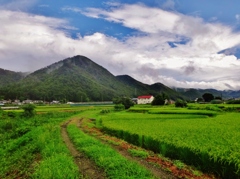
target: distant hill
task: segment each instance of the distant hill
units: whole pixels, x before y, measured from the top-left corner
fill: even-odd
[[[84,56],[76,56],[71,58],[60,61],[49,66],[36,71],[32,73],[25,78],[18,82],[4,89],[5,93],[4,96],[10,97],[16,96],[20,98],[39,99],[51,101],[52,100],[84,101],[100,101],[111,100],[114,96],[129,95],[131,89],[124,87],[124,84],[117,80],[116,80],[115,76],[105,69]]]
[[[38,99],[50,101],[53,100],[62,100],[79,102],[80,101],[102,101],[111,100],[115,97],[121,96],[136,97],[139,95],[150,94],[156,94],[160,92],[165,92],[175,99],[178,93],[160,83],[155,85],[147,85],[135,80],[129,76],[118,76],[116,77],[107,70],[86,57],[82,56],[76,56],[58,62],[34,72],[17,82],[2,88],[0,91],[4,96],[6,98]]]
[[[146,94],[156,95],[162,93],[164,93],[168,95],[171,99],[175,99],[179,98],[183,99],[186,98],[185,96],[180,94],[174,90],[168,87],[161,83],[157,83],[150,85],[142,83],[136,80],[130,76],[128,75],[120,75],[115,77],[124,83],[128,86],[134,88],[135,92],[135,96]]]
[[[240,96],[240,89],[239,91],[225,90],[208,89],[195,89],[191,88],[189,89],[179,88],[175,88],[175,90],[179,93],[183,95],[189,100],[195,100],[197,98],[202,98],[202,95],[205,93],[210,93],[214,95],[214,97],[222,97],[224,99],[239,98]]]
[[[1,87],[17,82],[22,79],[24,78],[25,74],[20,72],[14,72],[9,70],[1,69],[0,67],[0,87]]]

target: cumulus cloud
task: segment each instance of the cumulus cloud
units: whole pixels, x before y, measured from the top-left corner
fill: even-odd
[[[115,5],[107,10],[92,8],[82,9],[66,7],[62,10],[80,13],[92,18],[100,18],[115,23],[119,23],[126,27],[135,29],[141,32],[140,35],[130,36],[123,40],[119,40],[113,37],[97,32],[93,34],[82,36],[79,33],[78,38],[72,39],[68,33],[68,29],[75,29],[65,20],[52,18],[20,12],[5,10],[0,10],[0,19],[1,23],[0,34],[0,67],[16,71],[33,71],[51,64],[62,59],[76,55],[84,55],[106,68],[115,75],[128,74],[140,81],[150,84],[157,82],[161,82],[169,86],[200,88],[240,89],[239,79],[236,78],[240,68],[240,63],[235,56],[229,56],[222,54],[217,54],[217,52],[223,49],[229,48],[239,43],[240,38],[240,34],[232,32],[230,27],[215,23],[206,23],[201,18],[191,17],[175,12],[170,12],[160,9],[147,7],[141,4],[128,5],[114,4]],[[176,48],[171,48],[168,42],[181,42],[185,39],[186,43],[178,43]]]
[[[102,18],[106,20],[111,22],[120,23],[126,27],[132,28],[147,33],[156,33],[160,35],[163,31],[172,34],[177,34],[181,36],[186,36],[192,39],[191,44],[193,46],[202,52],[204,50],[205,52],[207,48],[211,52],[215,52],[226,48],[230,46],[234,46],[238,44],[240,39],[240,34],[234,34],[231,28],[223,25],[219,23],[208,23],[204,22],[202,18],[184,15],[176,12],[171,12],[167,11],[157,8],[151,8],[141,4],[134,4],[132,5],[126,4],[109,10],[98,9],[96,8],[88,8],[84,10],[81,10],[81,13],[87,16],[94,18]]]

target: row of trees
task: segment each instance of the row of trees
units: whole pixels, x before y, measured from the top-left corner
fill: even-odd
[[[163,93],[156,95],[153,101],[152,100],[152,105],[165,105],[167,99],[168,100],[170,99],[168,95],[164,93]],[[175,101],[175,106],[178,107],[185,107],[187,106],[187,102],[183,100],[179,99],[177,99],[176,103]]]
[[[197,101],[198,102],[211,102],[213,100],[222,100],[222,97],[218,96],[214,97],[214,95],[210,93],[204,93],[202,96],[202,98],[198,98]]]
[[[165,104],[165,100],[169,100],[170,99],[169,96],[164,93],[163,93],[156,95],[153,101],[152,100],[152,105],[163,105]],[[202,98],[198,98],[198,101],[196,102],[210,102],[214,100],[222,100],[222,98],[218,96],[216,97],[214,97],[214,95],[210,93],[204,93],[202,96]],[[185,107],[187,106],[187,102],[183,100],[179,99],[177,101],[176,99],[175,106],[178,107]]]

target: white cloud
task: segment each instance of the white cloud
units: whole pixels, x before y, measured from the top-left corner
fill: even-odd
[[[206,53],[206,51],[212,53],[230,47],[234,46],[238,44],[240,40],[240,33],[233,33],[231,28],[218,23],[208,23],[204,22],[201,18],[188,16],[175,12],[170,12],[157,8],[151,8],[141,4],[136,4],[130,5],[126,4],[118,7],[117,8],[113,8],[107,11],[102,9],[93,8],[89,8],[84,11],[82,9],[81,12],[87,16],[95,18],[103,18],[106,20],[111,21],[116,23],[120,23],[125,26],[131,28],[147,33],[156,33],[160,35],[162,32],[166,32],[179,35],[188,37],[192,39],[192,46],[194,46],[196,50]]]
[[[140,81],[151,84],[157,82],[161,82],[167,85],[172,86],[201,88],[236,89],[240,89],[240,83],[237,75],[240,69],[240,63],[235,56],[228,56],[221,54],[216,54],[219,50],[233,46],[239,42],[240,34],[231,32],[231,28],[220,24],[214,24],[206,23],[200,18],[189,17],[178,13],[164,11],[160,9],[147,7],[140,4],[135,5],[121,5],[116,8],[116,6],[109,11],[105,11],[100,9],[89,9],[83,14],[96,18],[104,18],[115,23],[120,23],[127,27],[136,29],[145,33],[145,35],[132,36],[122,41],[112,37],[97,32],[93,34],[83,36],[79,35],[77,39],[72,39],[62,28],[72,28],[66,20],[34,15],[20,12],[6,11],[0,11],[0,19],[1,23],[0,34],[0,67],[17,71],[32,71],[41,68],[68,57],[80,54],[88,57],[97,63],[103,66],[115,75],[122,74],[128,74]],[[168,44],[169,41],[174,42],[180,42],[184,37],[191,39],[185,44],[177,44],[177,48],[171,48]],[[65,8],[65,10],[73,10],[79,13],[84,13],[82,9]]]
[[[4,9],[20,11],[28,9],[30,7],[31,7],[36,4],[39,0],[8,0],[7,3],[5,3],[1,5],[0,4],[0,9]]]

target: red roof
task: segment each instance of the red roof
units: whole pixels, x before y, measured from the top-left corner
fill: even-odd
[[[138,99],[149,99],[153,96],[151,95],[146,95],[142,96],[138,96]]]

